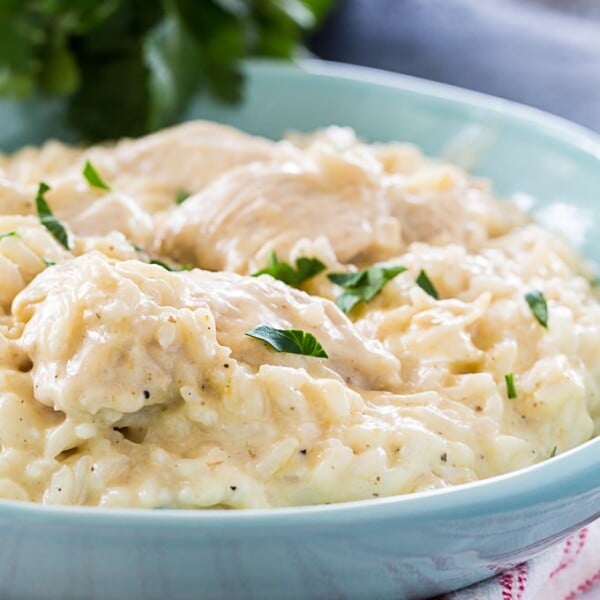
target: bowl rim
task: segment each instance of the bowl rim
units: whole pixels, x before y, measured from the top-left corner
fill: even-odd
[[[399,89],[403,91],[427,96],[460,105],[468,104],[491,113],[507,117],[512,121],[518,121],[531,127],[533,125],[553,135],[600,160],[600,133],[589,128],[547,111],[515,101],[446,83],[376,68],[314,58],[306,57],[289,62],[265,58],[255,58],[244,61],[246,70],[250,73],[269,74],[273,76],[283,76],[292,74],[307,75],[371,84],[381,87]]]
[[[414,519],[421,515],[443,515],[458,510],[472,510],[485,513],[496,513],[497,503],[510,499],[515,507],[530,506],[531,498],[556,485],[597,469],[600,452],[600,435],[549,460],[505,474],[451,487],[388,497],[372,498],[338,503],[288,507],[233,509],[195,508],[191,509],[169,508],[165,509],[54,505],[6,500],[0,500],[0,516],[50,518],[61,521],[70,519],[148,524],[181,525],[185,528],[197,522],[209,529],[227,524],[236,527],[255,527],[267,522],[271,526],[305,526],[307,522],[332,524],[350,521],[356,522],[388,517]],[[446,102],[478,108],[544,131],[600,161],[600,134],[555,115],[512,101],[446,84],[377,69],[309,58],[304,58],[290,63],[262,58],[246,60],[243,68],[249,73],[266,74],[273,77],[309,75],[373,85],[431,97]],[[600,507],[595,518],[600,515]]]

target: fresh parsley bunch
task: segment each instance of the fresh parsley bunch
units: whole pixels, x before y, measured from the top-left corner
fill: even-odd
[[[311,29],[325,16],[334,0],[0,0],[0,95],[22,98],[36,95],[66,97],[68,121],[88,139],[93,140],[139,135],[175,121],[198,89],[203,86],[222,101],[233,102],[239,100],[242,90],[241,59],[251,55],[290,58],[296,49],[303,31]]]

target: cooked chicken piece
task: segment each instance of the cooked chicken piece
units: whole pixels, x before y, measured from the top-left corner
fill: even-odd
[[[159,227],[158,244],[160,251],[183,262],[191,262],[202,268],[246,273],[252,270],[257,258],[266,254],[271,249],[286,254],[299,239],[326,236],[340,262],[349,262],[359,256],[376,255],[387,245],[389,254],[396,254],[399,249],[399,240],[394,231],[389,236],[385,230],[390,224],[387,214],[387,203],[381,189],[368,178],[358,179],[354,177],[330,179],[321,172],[287,163],[240,167],[222,176],[210,186],[174,210]]]
[[[88,414],[118,415],[135,412],[146,406],[175,401],[183,385],[223,386],[217,382],[240,365],[253,372],[265,364],[282,365],[305,370],[315,377],[333,378],[358,387],[396,389],[399,384],[399,362],[378,343],[360,337],[353,325],[331,302],[306,294],[267,277],[261,279],[195,270],[191,272],[171,273],[161,267],[134,261],[115,262],[93,252],[45,270],[13,302],[13,313],[16,321],[24,326],[21,345],[32,360],[35,395],[40,402],[64,411],[71,417]],[[328,360],[307,356],[276,352],[264,342],[245,335],[259,324],[313,332],[330,356]]]
[[[146,210],[153,212],[171,207],[175,202],[177,190],[184,190],[188,193],[199,191],[220,174],[238,165],[267,160],[271,157],[275,144],[267,139],[248,135],[231,127],[202,121],[193,121],[169,128],[148,136],[132,140],[126,139],[113,146],[94,146],[84,150],[76,150],[57,142],[51,142],[38,149],[27,148],[11,157],[0,157],[0,167],[6,172],[6,176],[33,191],[42,178],[52,186],[65,178],[70,179],[76,178],[85,184],[82,172],[86,160],[90,160],[97,171],[112,189],[132,195]]]

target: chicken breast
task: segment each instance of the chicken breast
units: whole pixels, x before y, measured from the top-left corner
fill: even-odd
[[[285,255],[299,239],[326,237],[340,262],[349,262],[359,257],[374,256],[397,253],[401,241],[388,215],[387,201],[380,187],[366,176],[356,178],[356,170],[348,168],[346,173],[330,178],[324,169],[318,171],[296,164],[276,164],[244,166],[224,175],[210,186],[171,212],[158,229],[157,247],[162,252],[205,269],[248,273],[270,249]]]
[[[32,360],[35,396],[41,402],[74,417],[103,413],[108,419],[137,411],[148,405],[169,403],[177,399],[182,385],[214,385],[236,361],[252,371],[265,364],[282,365],[305,370],[315,376],[339,379],[350,385],[372,389],[396,389],[399,384],[399,362],[378,343],[360,337],[349,320],[329,301],[308,295],[267,277],[259,279],[197,270],[190,272],[170,273],[161,267],[134,261],[114,262],[96,251],[46,270],[13,302],[13,315],[24,326],[21,344]],[[276,352],[263,342],[246,336],[246,332],[263,323],[279,328],[312,331],[326,349],[330,357],[326,364],[318,358]]]

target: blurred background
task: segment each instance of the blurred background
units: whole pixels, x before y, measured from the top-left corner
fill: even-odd
[[[325,59],[391,70],[489,93],[540,108],[600,131],[600,0],[341,0],[320,29],[308,42],[312,52]]]
[[[243,60],[255,56],[288,59],[302,55],[303,42],[314,55],[327,59],[376,67],[478,90],[538,107],[600,131],[600,0],[107,0],[0,0],[0,99],[18,100],[32,114],[27,102],[38,99],[62,102],[60,116],[79,137],[89,141],[139,135],[178,121],[196,93],[206,93],[224,103],[235,103],[244,98]]]

